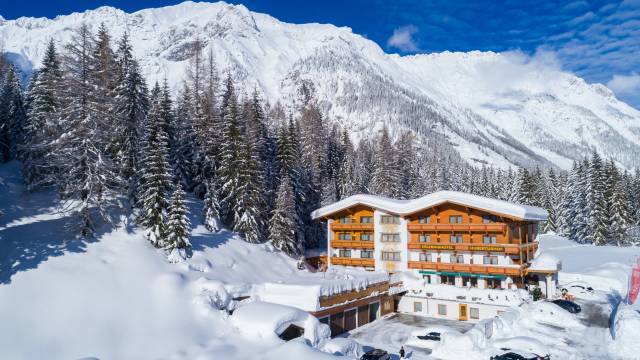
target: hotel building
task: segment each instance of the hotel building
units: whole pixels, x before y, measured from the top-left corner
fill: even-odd
[[[398,301],[398,311],[472,321],[494,316],[508,307],[521,304],[529,295],[522,289],[529,285],[539,286],[546,296],[554,296],[560,263],[543,262],[547,268],[532,268],[538,246],[536,239],[540,222],[546,220],[547,214],[544,209],[497,200],[459,192],[441,191],[414,200],[398,200],[372,195],[355,195],[314,211],[312,215],[315,220],[326,221],[328,266],[356,267],[370,270],[409,274],[420,281],[405,280],[414,284]]]

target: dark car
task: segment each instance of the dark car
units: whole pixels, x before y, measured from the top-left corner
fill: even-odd
[[[430,332],[425,335],[418,335],[417,338],[423,340],[441,341],[441,334],[438,332]]]
[[[577,304],[571,301],[559,299],[557,300],[553,300],[552,302],[557,305],[571,313],[575,314],[581,312],[581,307]]]
[[[512,352],[508,352],[503,354],[491,357],[490,360],[551,360],[549,355],[544,356],[540,356],[535,354],[529,354]]]
[[[386,351],[379,349],[373,349],[364,354],[360,359],[361,360],[390,360],[390,356]]]

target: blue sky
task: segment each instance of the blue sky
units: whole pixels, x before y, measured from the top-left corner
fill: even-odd
[[[435,0],[431,1],[413,0],[384,1],[380,0],[332,0],[314,1],[274,0],[236,0],[229,2],[245,4],[250,10],[267,13],[283,21],[296,23],[317,22],[351,27],[353,31],[375,41],[388,52],[407,54],[424,52],[485,50],[500,51],[520,50],[529,55],[543,53],[564,69],[575,73],[589,81],[607,84],[622,99],[640,108],[640,0],[594,1],[541,1],[519,0],[493,1]],[[144,0],[130,1],[112,0],[36,1],[1,1],[0,15],[8,19],[24,16],[52,16],[109,5],[129,11],[178,3],[170,0]]]

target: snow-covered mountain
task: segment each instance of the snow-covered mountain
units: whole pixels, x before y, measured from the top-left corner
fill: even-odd
[[[386,122],[394,132],[405,127],[414,130],[422,141],[452,146],[467,160],[478,163],[488,163],[504,167],[510,165],[554,164],[567,169],[572,160],[586,155],[594,148],[628,168],[640,167],[640,111],[618,100],[609,89],[599,84],[588,84],[582,79],[539,60],[514,53],[471,52],[402,56],[386,53],[375,43],[345,28],[319,24],[287,24],[268,15],[251,12],[242,5],[186,2],[175,6],[142,10],[131,14],[109,7],[49,19],[39,18],[0,19],[0,43],[9,56],[26,71],[38,66],[50,37],[63,43],[69,39],[73,30],[83,22],[95,28],[104,23],[116,39],[128,31],[143,69],[151,82],[166,77],[174,88],[181,86],[191,49],[197,38],[206,43],[205,54],[212,50],[221,71],[231,69],[234,75],[248,87],[258,86],[271,103],[280,102],[291,107],[311,92],[329,117],[351,130],[355,139],[378,129]]]

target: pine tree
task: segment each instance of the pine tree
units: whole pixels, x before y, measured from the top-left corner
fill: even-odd
[[[617,181],[614,187],[611,200],[611,206],[609,210],[609,229],[608,234],[610,238],[608,242],[620,246],[628,245],[625,233],[631,222],[631,218],[628,206],[628,201],[626,192],[622,181]]]
[[[190,92],[186,84],[177,102],[175,114],[170,125],[170,131],[169,135],[171,154],[171,163],[173,167],[173,172],[177,182],[181,184],[186,190],[191,190],[195,187],[196,165],[196,139],[195,132],[193,128],[193,120],[192,116]]]
[[[24,130],[27,119],[22,88],[18,71],[15,66],[9,65],[7,72],[1,82],[0,97],[0,162],[6,162],[12,159],[19,158],[18,152],[18,148],[22,146],[25,138]]]
[[[216,188],[212,181],[209,181],[206,186],[206,192],[204,200],[203,218],[203,222],[206,229],[211,232],[217,232],[221,229],[219,224],[220,218],[219,208],[220,206]]]
[[[91,213],[97,211],[101,219],[110,221],[108,208],[121,182],[108,150],[107,140],[111,134],[107,133],[108,121],[97,109],[95,93],[101,86],[92,66],[93,38],[87,26],[83,25],[73,34],[71,42],[67,45],[63,63],[64,69],[62,100],[63,105],[60,112],[61,136],[56,140],[54,166],[58,171],[58,178],[56,182],[59,188],[61,198],[65,200],[65,209],[77,214],[79,233],[83,236],[90,236],[95,230],[95,221]]]
[[[397,186],[398,173],[394,158],[394,151],[387,128],[384,127],[375,152],[374,163],[374,167],[371,184],[371,193],[384,196],[391,197],[393,196],[395,187]]]
[[[589,233],[586,239],[596,245],[602,245],[606,244],[607,236],[607,226],[608,214],[606,206],[606,200],[604,196],[605,188],[603,173],[603,166],[602,161],[598,153],[594,151],[588,170],[588,188],[587,197],[588,223]]]
[[[29,94],[29,107],[27,116],[26,139],[24,150],[23,175],[26,185],[30,189],[53,184],[57,171],[52,165],[56,163],[52,159],[55,142],[61,134],[61,129],[59,121],[60,116],[59,112],[62,105],[61,96],[62,71],[59,56],[54,42],[52,39],[48,44],[40,69],[32,76]]]
[[[170,201],[168,212],[168,219],[166,229],[166,240],[164,245],[164,249],[173,254],[174,259],[177,253],[183,260],[185,257],[185,250],[191,247],[191,244],[189,240],[191,231],[191,225],[188,216],[188,210],[184,201],[185,194],[180,184],[178,184]]]
[[[162,114],[160,99],[154,98],[152,102],[152,106],[146,123],[144,151],[145,156],[142,161],[140,181],[140,188],[144,189],[141,198],[141,210],[138,221],[147,229],[147,237],[154,246],[163,248],[166,244],[165,214],[169,205],[167,196],[171,188],[170,166],[168,162],[168,149],[167,136],[164,130],[165,126]]]
[[[299,256],[303,250],[302,245],[299,241],[300,237],[296,233],[298,230],[298,224],[295,201],[295,197],[292,184],[287,176],[281,177],[281,183],[278,189],[276,204],[269,223],[269,241],[278,249],[293,257]]]
[[[120,40],[115,56],[117,64],[117,77],[114,92],[114,97],[112,113],[115,119],[116,128],[113,135],[116,140],[114,147],[115,159],[120,170],[120,174],[127,183],[129,196],[136,203],[139,190],[135,187],[139,182],[138,176],[140,172],[141,152],[140,144],[144,142],[144,122],[147,116],[149,109],[148,89],[144,78],[141,73],[138,63],[133,57],[131,45],[126,31]]]

